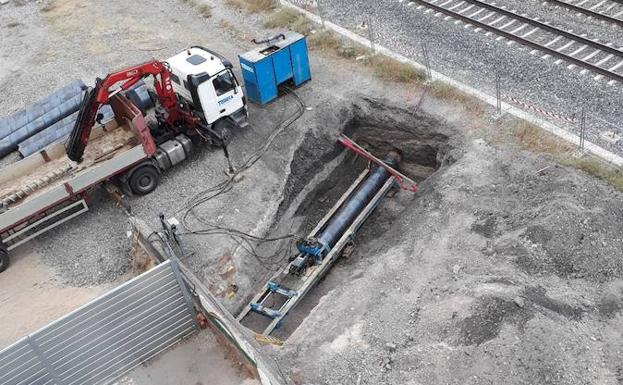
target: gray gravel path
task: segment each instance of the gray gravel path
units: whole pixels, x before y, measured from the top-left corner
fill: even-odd
[[[605,80],[595,81],[592,73],[581,74],[577,69],[568,70],[565,63],[557,65],[554,59],[541,59],[541,55],[530,55],[531,49],[515,44],[509,45],[507,40],[486,35],[453,20],[446,20],[442,17],[436,17],[434,12],[425,12],[407,1],[389,0],[374,1],[364,0],[326,0],[322,3],[326,18],[367,37],[367,31],[358,28],[364,19],[372,20],[374,33],[381,44],[401,54],[423,63],[422,44],[427,44],[433,69],[495,96],[495,72],[501,73],[503,93],[545,110],[569,117],[578,117],[583,105],[588,111],[587,126],[589,130],[586,138],[618,153],[623,153],[623,143],[612,144],[599,137],[602,131],[620,131],[623,120],[623,108],[620,103],[623,93],[623,85],[616,83],[610,86]],[[533,13],[556,15],[567,11],[558,10],[554,14],[538,2],[526,2],[521,9],[531,7]],[[553,122],[577,132],[579,124],[568,124],[554,119]],[[605,33],[603,25],[598,28],[587,24],[585,28],[595,29],[595,33]],[[502,0],[510,8],[516,7],[519,1]],[[296,5],[305,6],[308,2],[304,0],[292,0]]]

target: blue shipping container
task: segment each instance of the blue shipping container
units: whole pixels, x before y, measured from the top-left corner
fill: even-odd
[[[308,50],[305,36],[292,31],[282,34],[282,38],[273,44],[261,47],[239,56],[247,96],[250,100],[260,104],[265,104],[275,99],[278,95],[278,86],[290,80],[297,87],[311,79],[311,73],[309,65]]]

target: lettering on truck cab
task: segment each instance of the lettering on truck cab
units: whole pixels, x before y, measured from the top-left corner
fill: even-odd
[[[219,106],[224,104],[233,99],[234,98],[233,95],[230,95],[218,101]]]

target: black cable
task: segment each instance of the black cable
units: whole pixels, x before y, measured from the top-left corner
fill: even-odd
[[[275,129],[260,148],[260,149],[246,159],[240,167],[227,179],[211,187],[196,194],[190,199],[190,203],[186,204],[181,210],[187,209],[184,217],[187,217],[190,211],[194,208],[230,190],[233,186],[234,179],[240,174],[253,166],[263,155],[268,149],[276,137],[300,118],[304,112],[304,105],[302,101],[294,91],[286,88],[288,94],[294,97],[298,107],[296,112],[291,117],[286,120],[282,119]]]
[[[185,219],[191,212],[194,208],[226,192],[230,191],[233,186],[234,180],[238,175],[252,167],[262,156],[268,149],[278,134],[282,132],[300,118],[304,111],[304,106],[302,102],[295,93],[290,94],[294,95],[299,107],[294,115],[288,119],[280,123],[277,128],[267,139],[260,149],[245,160],[238,170],[227,179],[195,195],[185,207],[187,210],[184,216]]]
[[[287,118],[283,117],[287,109],[287,102],[285,98],[279,123],[258,150],[246,159],[238,169],[226,179],[194,195],[179,211],[184,211],[181,222],[187,232],[177,234],[178,236],[193,235],[227,235],[240,245],[246,251],[263,264],[269,263],[266,259],[260,256],[251,242],[261,243],[278,241],[295,238],[294,233],[276,237],[264,237],[256,236],[234,228],[215,224],[197,213],[196,208],[215,198],[232,190],[234,185],[235,178],[242,173],[255,165],[267,151],[278,135],[297,121],[303,114],[305,110],[305,105],[298,95],[292,89],[284,88],[286,95],[293,97],[296,107],[296,111]],[[196,229],[188,223],[191,216],[205,227]]]

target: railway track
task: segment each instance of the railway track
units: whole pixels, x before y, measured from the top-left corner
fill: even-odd
[[[426,8],[437,13],[446,15],[446,19],[455,19],[476,27],[477,31],[484,30],[495,34],[533,49],[532,54],[539,52],[544,53],[543,58],[553,57],[558,59],[557,64],[565,61],[570,63],[569,68],[576,66],[582,68],[581,73],[591,71],[597,74],[596,79],[605,78],[623,83],[623,52],[620,48],[588,38],[584,35],[580,35],[553,26],[536,18],[532,19],[522,14],[478,0],[410,0],[409,3],[416,5],[420,8]]]
[[[623,0],[547,0],[543,3],[548,3],[580,13],[585,15],[592,19],[599,20],[614,24],[623,27]]]

